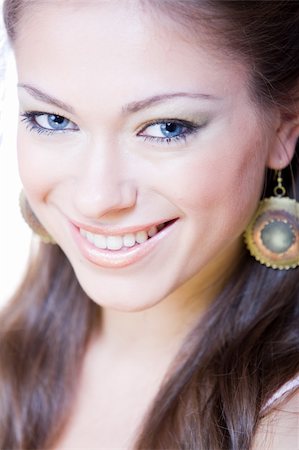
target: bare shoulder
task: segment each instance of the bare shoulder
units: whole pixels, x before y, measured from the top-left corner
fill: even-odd
[[[299,450],[299,391],[298,389],[284,400],[280,401],[272,410],[261,422],[257,432],[252,450]]]

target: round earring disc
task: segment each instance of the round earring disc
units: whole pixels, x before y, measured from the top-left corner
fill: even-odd
[[[264,265],[277,269],[288,269],[297,267],[299,264],[299,203],[288,198],[283,198],[271,197],[260,202],[260,205],[255,215],[244,233],[245,242],[252,256]]]

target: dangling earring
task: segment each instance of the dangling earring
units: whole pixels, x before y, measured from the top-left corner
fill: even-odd
[[[21,212],[23,217],[25,221],[35,234],[39,236],[39,237],[44,243],[51,244],[55,244],[55,242],[42,225],[32,210],[24,193],[22,189],[19,198],[19,203]]]
[[[281,171],[278,171],[277,178],[277,185],[274,189],[274,197],[267,198],[261,201],[257,211],[244,233],[245,242],[249,251],[254,258],[261,263],[269,267],[276,269],[285,270],[299,266],[299,203],[292,199],[285,197],[286,190],[282,183]]]

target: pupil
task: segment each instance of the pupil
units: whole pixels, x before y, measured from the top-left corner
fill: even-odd
[[[175,132],[177,128],[177,124],[173,123],[169,122],[171,123],[166,123],[166,126],[165,127],[166,131],[171,133]]]
[[[175,122],[168,122],[166,123],[161,124],[161,131],[165,137],[170,138],[179,136],[183,131],[183,126]]]
[[[56,115],[52,115],[50,118],[50,120],[59,125],[61,125],[64,121],[65,119],[63,117]]]
[[[64,129],[68,124],[69,123],[68,119],[58,115],[49,115],[48,118],[48,122],[50,127],[55,129],[60,130]]]

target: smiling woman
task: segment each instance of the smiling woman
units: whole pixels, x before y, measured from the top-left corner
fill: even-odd
[[[23,188],[23,215],[42,240],[21,288],[2,315],[0,341],[0,429],[0,448],[11,449],[136,449],[240,450],[281,449],[278,436],[284,435],[287,450],[292,450],[296,439],[294,406],[298,400],[299,345],[298,324],[299,207],[295,199],[279,198],[285,194],[295,197],[298,186],[298,157],[296,145],[299,134],[298,100],[299,62],[299,2],[193,0],[188,2],[162,0],[60,1],[54,1],[5,0],[4,17],[17,62],[20,111],[17,152]],[[243,232],[256,260],[244,249]],[[278,422],[277,432],[268,427],[274,417]],[[278,404],[286,409],[286,416],[274,408]]]

